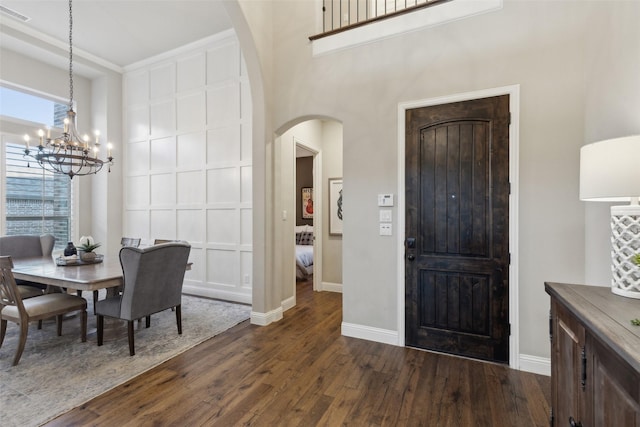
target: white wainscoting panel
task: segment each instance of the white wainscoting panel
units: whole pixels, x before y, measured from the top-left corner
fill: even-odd
[[[177,166],[181,169],[193,168],[194,170],[203,171],[205,168],[206,158],[201,154],[207,151],[207,139],[206,132],[202,131],[200,132],[196,132],[184,134],[178,136],[178,145],[180,148],[177,153]]]
[[[251,98],[248,78],[237,38],[231,30],[196,44],[176,50],[174,56],[148,60],[125,72],[124,84],[126,144],[123,150],[125,211],[123,215],[123,235],[142,238],[144,242],[153,242],[155,238],[187,240],[192,246],[190,261],[194,264],[185,276],[184,293],[251,303],[252,281],[252,211]]]

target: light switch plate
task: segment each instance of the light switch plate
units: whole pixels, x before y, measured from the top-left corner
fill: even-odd
[[[392,224],[388,223],[380,223],[379,225],[380,229],[379,230],[379,234],[382,236],[391,236],[392,234]]]
[[[386,209],[384,209],[379,211],[379,221],[382,223],[388,223],[392,222],[392,210]]]

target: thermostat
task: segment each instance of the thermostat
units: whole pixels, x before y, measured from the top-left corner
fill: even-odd
[[[393,206],[394,204],[394,200],[393,194],[379,194],[378,197],[378,206]]]

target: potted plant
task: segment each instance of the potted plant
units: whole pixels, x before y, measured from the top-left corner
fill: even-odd
[[[82,236],[80,239],[78,247],[77,246],[79,258],[83,261],[93,261],[96,257],[96,253],[92,252],[102,244],[98,243],[95,243],[92,236]]]

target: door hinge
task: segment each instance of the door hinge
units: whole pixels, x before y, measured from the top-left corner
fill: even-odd
[[[508,256],[508,265],[511,265],[511,253],[509,253]]]
[[[554,417],[553,408],[551,408],[550,412],[549,423],[550,427],[554,427]]]
[[[508,336],[511,336],[511,323],[509,323],[508,322],[507,327]]]
[[[512,117],[511,112],[509,112],[508,117],[508,125],[511,125],[512,121]]]

